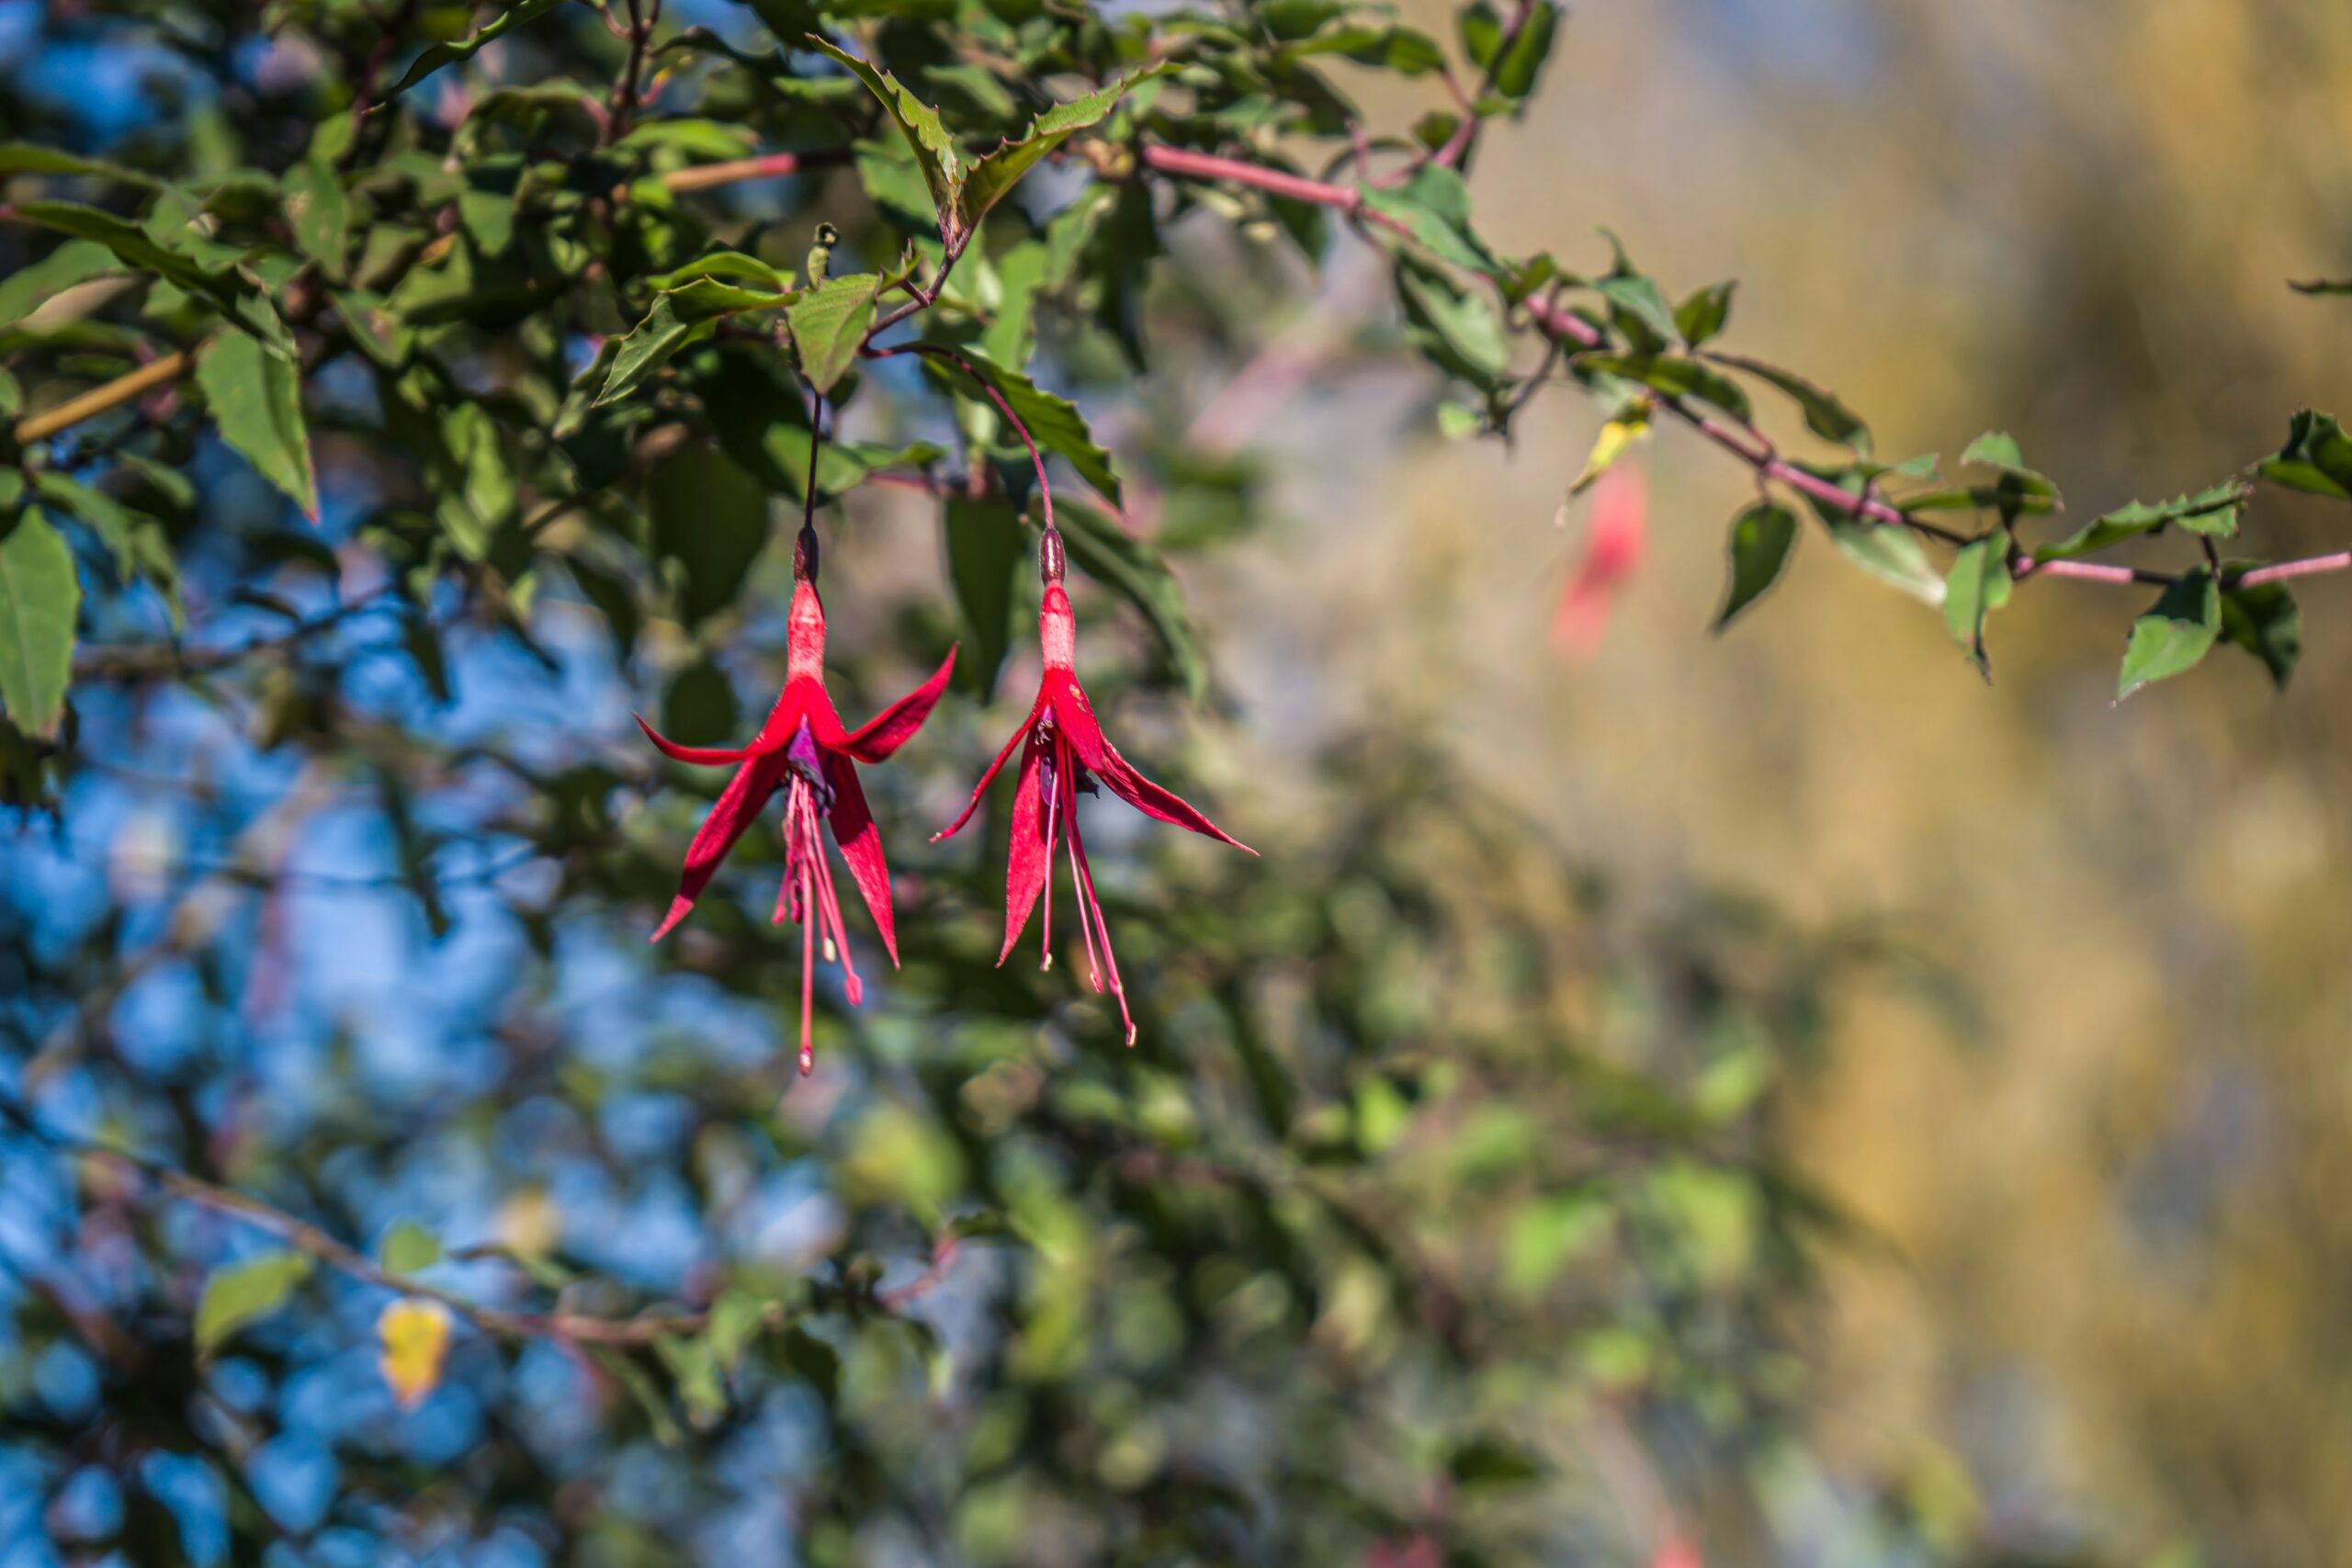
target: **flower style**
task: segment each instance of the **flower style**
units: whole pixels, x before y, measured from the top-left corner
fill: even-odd
[[[1065,556],[1059,534],[1048,525],[1040,541],[1040,567],[1045,587],[1039,624],[1045,669],[1039,691],[1027,717],[984,773],[963,813],[933,840],[950,837],[970,820],[989,787],[1017,746],[1023,748],[1014,800],[1006,891],[1006,925],[1000,965],[1010,956],[1042,894],[1046,900],[1041,968],[1051,968],[1051,859],[1057,838],[1065,829],[1079,919],[1095,992],[1108,988],[1118,1000],[1128,1045],[1135,1043],[1136,1033],[1080,829],[1076,807],[1079,793],[1095,794],[1097,779],[1146,815],[1256,853],[1216,826],[1195,808],[1137,772],[1104,736],[1074,671],[1075,621],[1063,582]]]
[[[850,1003],[862,997],[819,826],[827,822],[894,965],[898,963],[888,874],[881,842],[853,763],[883,761],[916,733],[939,698],[953,671],[954,649],[930,680],[854,731],[846,730],[823,685],[824,611],[814,582],[814,537],[806,534],[796,556],[796,590],[789,618],[787,675],[781,694],[755,740],[740,750],[673,744],[639,718],[639,728],[666,756],[684,764],[740,766],[688,850],[678,893],[651,941],[660,941],[685,917],[726,855],[779,787],[785,791],[786,873],[773,919],[796,919],[803,930],[800,1072],[813,1069],[811,1032],[814,970],[820,936],[827,962],[840,962]]]

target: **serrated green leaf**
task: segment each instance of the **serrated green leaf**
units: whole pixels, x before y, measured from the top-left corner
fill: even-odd
[[[924,357],[933,369],[950,375],[951,384],[973,376],[998,391],[1040,446],[1066,458],[1085,480],[1115,506],[1121,505],[1121,488],[1108,453],[1094,441],[1081,414],[1070,401],[1039,389],[1030,378],[967,348],[956,351],[957,362],[927,354]]]
[[[1962,547],[1947,575],[1943,607],[1948,627],[1979,670],[1989,680],[1990,668],[1983,634],[1988,615],[2007,604],[2014,588],[2007,559],[2009,536],[2005,529],[1996,529],[1993,534]]]
[[[1173,62],[1161,62],[1070,102],[1057,104],[1035,118],[1023,138],[1007,141],[967,168],[956,209],[957,234],[966,236],[976,231],[986,215],[1028,171],[1071,135],[1102,122],[1125,96],[1143,84],[1171,73],[1180,68]]]
[[[1778,581],[1791,554],[1799,527],[1795,513],[1777,503],[1760,501],[1743,511],[1733,522],[1728,543],[1730,571],[1725,601],[1712,627],[1719,634]]]
[[[2285,691],[2302,651],[2302,636],[2299,606],[2284,584],[2266,583],[2247,589],[2224,583],[2222,604],[2222,637],[2262,661],[2278,691]]]
[[[315,1261],[306,1253],[288,1250],[263,1253],[215,1272],[204,1286],[192,1329],[198,1357],[208,1357],[232,1335],[279,1310],[294,1289],[312,1273]]]
[[[722,316],[752,310],[790,308],[800,296],[791,292],[772,292],[703,277],[657,295],[644,320],[620,340],[594,407],[605,407],[633,393],[684,344],[704,333],[709,323]]]
[[[54,734],[71,682],[73,654],[81,592],[70,547],[38,509],[27,509],[0,541],[0,704],[20,732],[45,739]]]
[[[1442,262],[1491,276],[1501,272],[1501,265],[1473,230],[1470,198],[1461,177],[1451,169],[1430,162],[1420,166],[1407,182],[1386,189],[1365,185],[1359,187],[1363,208],[1396,220],[1419,243]]]
[[[1186,616],[1181,587],[1155,550],[1125,531],[1114,519],[1081,504],[1064,502],[1057,509],[1057,518],[1071,561],[1089,576],[1126,598],[1145,617],[1173,671],[1195,702],[1206,695],[1208,665]]]
[[[2294,415],[2288,442],[2278,454],[2256,465],[2256,472],[2262,478],[2290,489],[2340,500],[2352,500],[2352,440],[2335,417],[2307,409]]]
[[[223,439],[250,460],[261,474],[297,502],[308,518],[316,523],[319,510],[314,467],[302,407],[299,367],[267,350],[257,339],[244,333],[224,331],[209,341],[198,356],[196,378]]]
[[[2184,672],[2199,663],[2216,642],[2222,626],[2222,594],[2211,570],[2199,567],[2166,587],[2155,604],[2132,626],[2119,679],[2117,701],[2120,702],[2146,685]]]
[[[860,274],[829,280],[804,294],[787,310],[787,321],[800,361],[802,375],[819,394],[828,394],[856,362],[857,352],[873,322],[881,278],[878,274]]]
[[[1590,286],[1607,300],[1621,329],[1631,323],[1636,349],[1661,350],[1677,341],[1679,330],[1675,313],[1654,280],[1638,275],[1624,274],[1591,280]]]
[[[156,274],[191,293],[201,294],[227,307],[254,292],[252,285],[156,242],[144,229],[95,208],[66,202],[35,201],[16,204],[12,210],[15,218],[106,246],[124,265],[135,270]]]
[[[1408,339],[1430,362],[1448,373],[1486,390],[1498,390],[1510,369],[1509,342],[1499,312],[1484,292],[1459,288],[1435,268],[1401,263],[1396,273],[1399,302],[1404,313]]]
[[[465,39],[434,44],[420,54],[376,107],[379,110],[423,79],[448,64],[471,58],[483,48],[507,33],[557,8],[564,0],[514,0],[492,20]]]
[[[1797,402],[1809,430],[1823,439],[1850,446],[1866,458],[1872,451],[1871,436],[1865,423],[1844,405],[1836,395],[1791,372],[1746,355],[1717,353],[1708,357],[1758,378]]]
[[[2035,550],[2037,562],[2075,558],[2095,554],[2122,540],[2177,524],[2190,531],[2216,538],[2234,536],[2240,506],[2250,492],[2241,482],[2228,481],[2199,492],[2162,502],[2134,502],[2099,517],[2064,540]]]
[[[970,164],[935,110],[889,74],[812,33],[808,41],[849,70],[872,93],[899,129],[913,153],[931,197],[944,240],[953,248],[959,248],[964,235],[957,231],[961,221],[963,187]]]
[[[1012,507],[1000,501],[982,501],[957,494],[946,500],[944,525],[951,580],[968,633],[967,657],[958,663],[966,682],[981,702],[988,701],[1011,639],[1012,614],[1019,572],[1027,556],[1019,519]]]

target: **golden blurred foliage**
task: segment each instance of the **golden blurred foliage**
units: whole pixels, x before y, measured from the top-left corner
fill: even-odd
[[[2352,730],[2332,720],[2352,698],[2352,586],[2326,578],[2305,586],[2310,652],[2285,696],[2233,649],[2188,678],[2111,706],[2117,657],[2146,591],[2030,582],[1993,626],[1994,688],[1984,689],[1933,613],[1850,570],[1814,531],[1773,598],[1719,641],[1703,634],[1722,594],[1724,530],[1748,495],[1745,472],[1679,430],[1637,450],[1651,484],[1651,552],[1596,658],[1559,662],[1545,630],[1585,513],[1563,536],[1549,524],[1606,415],[1566,389],[1537,400],[1514,452],[1435,436],[1421,384],[1334,370],[1263,427],[1290,519],[1274,580],[1204,584],[1235,636],[1227,670],[1262,734],[1306,737],[1377,711],[1426,716],[1496,785],[1633,887],[1701,880],[1756,888],[1807,918],[1868,909],[1917,919],[1976,988],[1992,1025],[1983,1042],[1956,1043],[1895,1010],[1855,1019],[1815,1092],[1806,1147],[1817,1176],[1893,1241],[1905,1264],[1856,1258],[1841,1270],[1823,1417],[1854,1457],[1895,1462],[1918,1431],[1950,1441],[1985,1483],[1993,1517],[2075,1517],[2150,1551],[2190,1528],[2233,1562],[2321,1566],[2352,1536]],[[1887,456],[1959,449],[1984,428],[2011,429],[2082,515],[2207,482],[2276,446],[2295,407],[2352,405],[2352,304],[2293,295],[2287,279],[2352,275],[2352,7],[2304,0],[1672,0],[1602,3],[1574,15],[1532,117],[1486,147],[1472,181],[1485,231],[1501,247],[1605,265],[1604,222],[1673,293],[1738,276],[1728,344],[1823,378],[1872,422]],[[2341,547],[2346,518],[2264,500],[2248,524],[2271,554]],[[1326,302],[1351,298],[1360,247],[1336,263]],[[1383,419],[1419,432],[1377,455],[1363,434]],[[1383,85],[1367,112],[1399,124],[1417,107]]]

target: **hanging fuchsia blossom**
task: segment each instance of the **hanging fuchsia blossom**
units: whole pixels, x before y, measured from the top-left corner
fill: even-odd
[[[741,750],[695,748],[671,743],[639,718],[639,727],[665,755],[680,762],[707,766],[741,764],[689,848],[677,896],[650,940],[659,941],[684,918],[725,856],[779,788],[785,791],[786,873],[773,920],[796,919],[803,930],[800,1071],[813,1068],[811,1032],[814,970],[820,935],[826,959],[842,964],[848,1000],[854,1006],[862,997],[819,826],[827,822],[894,965],[898,963],[888,866],[854,763],[883,761],[916,733],[934,705],[953,671],[954,649],[931,679],[855,731],[846,730],[823,685],[824,611],[814,582],[814,536],[806,535],[795,558],[797,586],[789,617],[787,674],[784,688],[756,739]]]
[[[1038,694],[1025,720],[984,773],[962,815],[933,840],[951,836],[970,820],[987,789],[1017,747],[1023,748],[1013,806],[1006,893],[1006,927],[999,964],[1010,956],[1042,894],[1046,898],[1042,968],[1051,966],[1051,859],[1057,837],[1066,830],[1078,914],[1095,991],[1108,989],[1117,999],[1130,1046],[1137,1037],[1077,818],[1077,795],[1096,793],[1097,779],[1146,815],[1255,853],[1182,799],[1139,773],[1104,736],[1074,671],[1075,622],[1064,583],[1064,551],[1059,534],[1049,526],[1040,540],[1040,567],[1045,584],[1040,626],[1045,670]]]

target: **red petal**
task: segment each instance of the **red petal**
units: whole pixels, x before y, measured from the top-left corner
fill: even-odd
[[[1176,795],[1149,780],[1129,763],[1102,732],[1082,688],[1073,680],[1067,683],[1064,695],[1055,705],[1056,716],[1081,759],[1109,788],[1149,817],[1210,837],[1253,854],[1258,852],[1230,836]]]
[[[745,762],[737,772],[694,839],[686,856],[679,890],[667,915],[650,940],[657,942],[684,919],[716,872],[727,853],[753,821],[783,775],[786,764],[778,760],[762,756]]]
[[[998,962],[1001,965],[1010,954],[1034,910],[1050,872],[1050,846],[1046,840],[1040,787],[1040,748],[1033,745],[1023,752],[1013,805],[1006,886],[1006,917],[1004,942]]]
[[[885,709],[865,726],[844,737],[841,749],[864,762],[881,762],[914,735],[927,718],[951,676],[956,651],[953,647],[940,667],[925,683]]]
[[[848,757],[829,750],[823,754],[824,771],[836,796],[830,820],[832,833],[894,965],[898,964],[889,876],[879,836],[854,765]]]
[[[965,809],[950,826],[933,836],[932,841],[936,842],[954,834],[966,825],[977,810],[985,793],[1013,751],[1030,734],[1040,713],[1048,700],[1046,691],[1041,691],[1037,701],[978,782]]]
[[[731,764],[744,761],[750,750],[690,747],[670,741],[657,732],[639,716],[632,715],[641,731],[666,756],[683,763],[706,766]]]
[[[1646,552],[1646,494],[1638,468],[1623,467],[1611,469],[1597,489],[1592,520],[1580,559],[1566,581],[1555,610],[1551,635],[1555,652],[1569,661],[1581,661],[1595,653],[1606,631],[1614,604],[1642,564]]]

